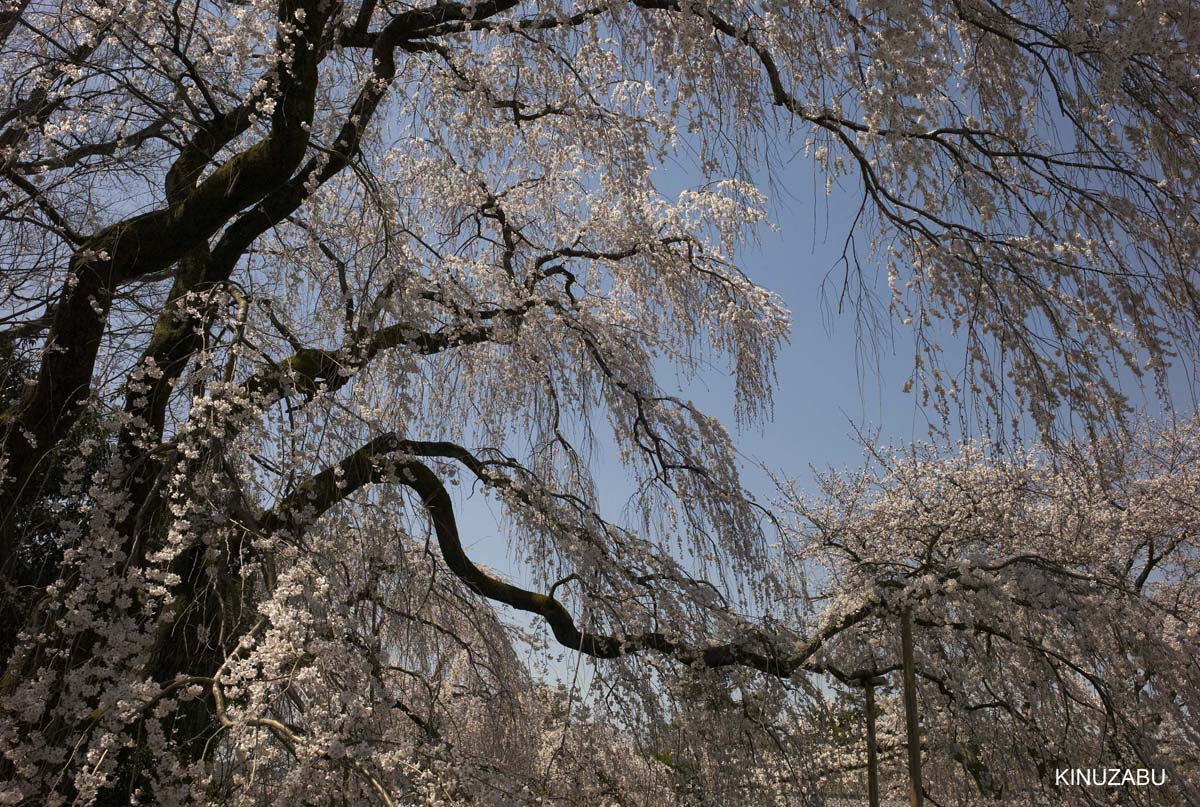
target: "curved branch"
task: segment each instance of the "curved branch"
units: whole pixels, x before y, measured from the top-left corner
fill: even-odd
[[[443,560],[451,571],[473,591],[490,600],[542,617],[560,645],[595,658],[612,659],[647,651],[669,655],[681,663],[712,668],[742,666],[784,679],[800,671],[852,677],[816,661],[813,656],[834,636],[874,614],[878,604],[869,601],[824,626],[791,654],[781,654],[740,641],[694,647],[656,630],[619,637],[581,630],[565,606],[553,596],[521,588],[487,574],[470,559],[463,549],[450,496],[436,474],[416,457],[437,457],[457,460],[487,484],[505,487],[512,483],[489,469],[489,464],[455,443],[406,440],[392,433],[373,439],[346,458],[314,475],[283,501],[263,523],[269,529],[294,529],[310,522],[365,485],[377,481],[403,484],[418,494],[432,524]]]

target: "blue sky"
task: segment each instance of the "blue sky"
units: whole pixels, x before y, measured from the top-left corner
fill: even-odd
[[[916,396],[901,392],[914,361],[910,334],[896,328],[894,346],[886,336],[874,346],[860,344],[852,307],[839,314],[836,309],[842,274],[840,262],[847,230],[860,201],[854,189],[837,190],[827,198],[822,188],[807,197],[775,195],[767,207],[774,230],[763,229],[758,244],[749,245],[737,262],[754,282],[780,294],[792,315],[791,338],[778,355],[773,419],[738,431],[735,417],[733,381],[720,363],[676,390],[677,375],[665,364],[658,382],[722,421],[733,435],[743,460],[743,484],[760,503],[769,504],[776,491],[767,471],[797,480],[804,489],[815,490],[813,469],[855,469],[863,464],[862,448],[855,438],[856,429],[875,433],[886,443],[903,443],[928,437],[928,421],[917,405]],[[452,488],[464,549],[477,562],[495,570],[519,586],[539,588],[529,569],[515,562],[511,543],[503,528],[500,509],[479,492],[460,486]],[[604,518],[621,523],[632,488],[625,470],[600,444],[591,463]],[[533,653],[528,662],[548,677],[587,690],[597,663],[577,654],[560,654],[552,649],[550,656]],[[799,158],[775,177],[775,189],[813,188],[811,163]],[[547,634],[539,619],[501,606],[506,621]],[[688,183],[681,170],[666,169],[659,186],[669,194]],[[605,436],[606,423],[596,427],[598,442]],[[876,292],[886,294],[886,279],[880,279]]]
[[[756,283],[780,294],[793,315],[791,338],[779,353],[773,420],[737,431],[732,380],[720,363],[677,389],[678,379],[666,364],[659,383],[721,419],[734,434],[744,462],[744,485],[761,503],[769,503],[775,490],[763,468],[798,481],[802,488],[814,489],[812,469],[861,467],[864,455],[854,433],[876,434],[884,444],[900,444],[928,439],[931,413],[923,412],[915,395],[901,391],[914,363],[912,333],[898,324],[888,333],[885,278],[872,276],[872,268],[864,262],[864,272],[879,300],[878,309],[886,325],[871,344],[856,324],[853,306],[837,311],[843,271],[840,257],[861,196],[855,187],[836,188],[826,197],[822,183],[814,182],[811,162],[800,157],[775,170],[770,181],[759,185],[774,191],[767,210],[775,230],[762,229],[759,244],[751,244],[739,257],[739,264]],[[497,513],[482,496],[459,487],[457,501],[464,544],[477,560],[527,583],[524,572],[512,564]],[[600,445],[591,462],[605,517],[619,521],[630,490],[626,472]],[[667,194],[690,183],[687,172],[675,165],[662,169],[658,185]],[[1196,398],[1182,373],[1174,373],[1178,407],[1194,408]],[[1133,405],[1154,412],[1156,403],[1144,395],[1134,395]],[[949,345],[956,340],[948,333],[938,335]],[[606,425],[595,430],[602,440]]]
[[[911,337],[898,328],[893,346],[886,335],[876,346],[860,344],[852,307],[839,314],[836,309],[842,274],[840,260],[848,229],[859,203],[856,192],[835,189],[828,198],[822,190],[804,198],[777,193],[783,188],[810,188],[813,184],[809,161],[797,159],[774,178],[777,195],[769,201],[769,216],[776,229],[762,231],[759,243],[748,245],[738,263],[755,282],[780,294],[792,313],[792,338],[779,352],[773,420],[737,430],[732,379],[721,362],[683,385],[666,364],[659,383],[721,419],[734,435],[743,459],[745,485],[760,502],[768,503],[775,491],[762,466],[811,486],[811,468],[853,468],[862,464],[862,451],[854,436],[857,426],[870,433],[878,429],[884,442],[906,442],[926,438],[928,421],[917,406],[915,396],[901,391],[912,367]],[[526,584],[525,571],[513,565],[500,526],[499,511],[480,495],[458,487],[456,503],[465,547],[474,558]],[[605,516],[618,522],[629,493],[626,471],[600,445],[591,463]],[[659,184],[668,193],[687,182],[676,168],[667,168]],[[876,293],[887,293],[882,278]],[[595,431],[602,439],[605,426]]]
[[[798,481],[800,488],[815,492],[815,471],[855,469],[863,465],[863,452],[856,433],[876,435],[883,444],[903,444],[928,439],[931,414],[921,410],[917,396],[902,392],[913,366],[914,349],[912,332],[886,318],[887,278],[875,276],[864,260],[866,283],[873,283],[883,327],[872,342],[856,323],[853,305],[837,311],[843,272],[841,255],[860,200],[857,188],[835,188],[829,197],[813,179],[811,163],[799,158],[775,172],[774,182],[760,186],[776,190],[767,207],[775,230],[763,230],[758,244],[748,246],[737,262],[754,282],[780,294],[792,315],[790,342],[779,351],[773,418],[738,432],[734,415],[733,383],[724,366],[717,365],[675,390],[677,375],[665,364],[659,384],[721,419],[732,432],[743,460],[743,484],[760,503],[769,504],[776,491],[766,470]],[[514,562],[511,545],[502,528],[500,511],[481,494],[459,486],[453,489],[464,547],[471,557],[524,587],[538,587],[527,569]],[[604,517],[620,523],[631,489],[626,472],[600,444],[591,462]],[[530,657],[552,678],[584,687],[593,676],[594,661],[569,654],[559,657]],[[1172,384],[1180,411],[1196,407],[1196,394],[1183,372],[1175,372]],[[665,169],[660,186],[668,194],[688,182],[678,168]],[[1131,403],[1150,413],[1159,409],[1152,397],[1135,393]],[[509,609],[504,616],[514,624],[530,627],[538,621]],[[945,345],[957,343],[952,334],[938,334]],[[604,438],[606,424],[596,427],[597,439]]]

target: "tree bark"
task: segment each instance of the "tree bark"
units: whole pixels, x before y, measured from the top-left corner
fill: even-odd
[[[901,630],[904,698],[907,742],[907,753],[910,788],[910,804],[914,807],[922,807],[923,801],[919,721],[917,710],[915,671],[912,631],[912,616],[910,608],[905,608],[902,615]]]
[[[874,681],[869,679],[864,682],[866,726],[867,758],[867,778],[869,807],[879,807],[878,763],[875,715]]]

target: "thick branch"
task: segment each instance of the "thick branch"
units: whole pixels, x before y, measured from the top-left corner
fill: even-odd
[[[330,391],[339,389],[379,353],[404,345],[421,355],[433,355],[453,348],[483,343],[492,340],[496,332],[496,325],[476,324],[445,328],[432,332],[419,330],[405,323],[398,323],[380,329],[369,335],[362,344],[347,346],[339,350],[307,348],[298,351],[271,369],[254,375],[245,382],[247,397],[262,406],[289,396],[293,389],[310,395],[320,388]],[[476,318],[484,321],[500,318],[518,319],[538,304],[539,300],[529,300],[516,307],[476,312]]]
[[[3,417],[9,427],[3,435],[11,481],[3,487],[0,516],[9,511],[20,495],[20,486],[39,460],[74,424],[81,404],[90,392],[91,378],[115,288],[126,281],[170,265],[207,240],[233,213],[253,202],[289,176],[306,152],[315,103],[319,42],[330,8],[317,0],[281,0],[278,17],[288,23],[303,17],[295,39],[280,33],[277,50],[292,53],[290,68],[280,71],[270,136],[230,159],[177,203],[115,224],[88,239],[72,259],[67,282],[58,303],[37,381],[16,412]]]
[[[472,562],[463,550],[450,496],[435,473],[415,457],[440,457],[458,460],[484,482],[504,487],[508,480],[465,449],[452,443],[405,440],[392,433],[374,439],[347,457],[313,476],[283,501],[263,526],[278,529],[303,527],[368,483],[389,481],[405,485],[418,493],[431,521],[443,559],[452,572],[473,591],[486,598],[543,617],[560,645],[596,658],[612,659],[651,650],[671,656],[680,662],[714,668],[741,666],[786,679],[798,671],[829,673],[833,670],[813,658],[830,638],[871,616],[877,608],[873,603],[862,605],[821,629],[791,654],[781,654],[751,646],[751,642],[731,642],[698,648],[676,640],[657,630],[618,637],[581,630],[563,604],[552,596],[527,590],[490,576]]]

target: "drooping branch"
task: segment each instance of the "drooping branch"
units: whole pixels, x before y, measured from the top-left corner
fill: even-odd
[[[349,344],[340,349],[304,348],[274,365],[271,369],[260,372],[247,379],[238,398],[262,406],[275,402],[297,392],[311,395],[319,389],[334,391],[345,385],[364,367],[379,354],[403,345],[419,355],[432,355],[451,349],[492,341],[497,335],[497,326],[489,322],[502,319],[517,321],[542,301],[529,300],[517,306],[474,312],[479,323],[430,331],[421,330],[403,322],[390,325],[366,335],[363,341]]]
[[[581,629],[565,606],[553,596],[521,588],[487,574],[475,564],[463,550],[451,498],[436,473],[416,457],[433,457],[457,460],[486,484],[511,488],[511,480],[461,446],[449,442],[408,440],[391,433],[375,438],[339,462],[324,469],[305,481],[262,522],[264,530],[299,530],[368,483],[388,482],[404,485],[416,492],[427,512],[446,566],[471,590],[488,599],[542,617],[562,646],[595,658],[611,659],[652,651],[667,655],[684,664],[715,668],[741,666],[785,679],[800,671],[832,675],[850,681],[863,673],[846,673],[815,658],[825,644],[838,634],[876,614],[879,603],[869,602],[851,610],[821,628],[793,651],[785,654],[769,648],[765,642],[739,641],[693,646],[658,630],[617,637]]]

